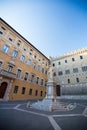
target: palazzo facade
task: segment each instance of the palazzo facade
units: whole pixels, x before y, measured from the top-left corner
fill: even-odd
[[[0,100],[20,100],[37,99],[41,99],[45,97],[46,93],[47,74],[47,72],[49,65],[49,59],[36,48],[28,41],[15,30],[2,19],[0,17]]]
[[[68,53],[62,56],[55,58],[51,58],[51,67],[52,65],[54,69],[53,76],[54,74],[54,79],[57,85],[57,94],[58,96],[67,95],[87,95],[87,47],[85,47],[85,48],[74,51],[70,53]]]

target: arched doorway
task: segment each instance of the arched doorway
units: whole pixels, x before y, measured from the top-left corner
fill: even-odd
[[[57,85],[56,88],[56,95],[58,96],[62,95],[60,93],[60,85]]]
[[[0,98],[3,98],[7,88],[7,84],[8,83],[5,82],[1,83],[0,88]]]

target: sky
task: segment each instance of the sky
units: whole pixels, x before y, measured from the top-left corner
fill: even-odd
[[[85,47],[87,47],[87,4],[86,0],[0,0],[0,17],[4,20],[18,32],[32,44],[44,54],[44,55],[54,57],[62,56],[62,55],[75,50],[81,49]]]

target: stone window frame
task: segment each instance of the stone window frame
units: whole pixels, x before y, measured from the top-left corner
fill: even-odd
[[[78,73],[78,71],[79,71],[77,67],[75,68],[73,68],[73,73]]]
[[[73,63],[75,60],[75,58],[72,58]]]
[[[14,85],[14,89],[13,93],[17,94],[19,88],[20,87],[16,85],[15,87]]]
[[[61,76],[63,75],[63,71],[61,70],[62,71],[58,71],[58,75]]]
[[[30,65],[32,64],[32,60],[30,58],[27,60],[27,64]]]
[[[38,96],[38,90],[35,90],[35,96]]]
[[[44,78],[41,78],[41,86],[44,86]]]
[[[83,56],[81,54],[80,57],[81,61],[83,58]]]
[[[2,49],[2,52],[7,53],[9,52],[10,48],[10,46],[6,44],[5,43]]]
[[[16,50],[15,49],[12,53],[12,57],[15,58],[18,56],[18,51]]]
[[[61,63],[62,62],[58,61],[58,65],[61,65]]]
[[[21,94],[25,94],[26,90],[26,87],[22,87],[22,89]]]
[[[71,83],[70,79],[67,79],[69,85]]]
[[[27,72],[25,72],[24,76],[24,80],[27,81],[29,76],[29,73]]]
[[[29,95],[32,95],[33,91],[33,89],[31,87],[29,90]]]
[[[65,59],[65,63],[68,63],[67,59],[66,61]]]
[[[26,61],[25,60],[25,55],[21,55],[20,60],[22,62]]]
[[[68,69],[66,69],[65,72],[65,74],[70,74],[70,70]]]
[[[36,78],[36,84],[40,85],[40,77],[38,75]]]
[[[38,72],[42,71],[41,70],[41,65],[39,64],[37,68]]]
[[[35,81],[35,74],[33,73],[31,73],[31,80],[30,78],[31,83],[34,83]]]
[[[13,72],[13,70],[14,66],[12,64],[8,64],[7,69],[8,72]]]
[[[17,68],[16,76],[18,79],[22,79],[21,78],[22,69],[21,68]],[[20,74],[18,74],[18,70],[20,70]]]
[[[78,83],[80,82],[80,81],[78,77],[76,79],[77,84]]]

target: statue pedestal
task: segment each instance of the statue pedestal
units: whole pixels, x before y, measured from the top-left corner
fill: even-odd
[[[56,85],[54,81],[53,80],[53,71],[52,67],[50,67],[48,72],[48,76],[47,89],[46,97],[41,101],[39,101],[35,103],[32,104],[32,107],[40,110],[50,111],[57,110],[64,110],[62,111],[68,110],[68,104],[67,106],[63,103],[60,102],[56,100]],[[30,104],[29,105],[30,107]]]
[[[55,109],[60,110],[64,110],[64,111],[68,109],[62,104],[58,101],[56,101],[56,85],[54,81],[52,80],[48,80],[47,87],[47,92],[46,96],[42,101],[38,101],[38,102],[32,104],[32,107],[40,110],[50,111],[57,110]]]
[[[56,99],[56,85],[54,81],[53,80],[49,80],[47,83],[47,91],[45,99],[47,100],[48,99],[52,100],[52,101]]]

